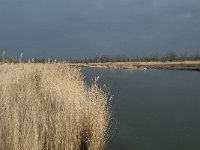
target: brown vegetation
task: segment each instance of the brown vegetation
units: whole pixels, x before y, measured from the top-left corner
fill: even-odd
[[[100,63],[86,63],[88,64],[82,63],[72,63],[70,64],[71,66],[84,67],[103,68],[116,69],[139,70],[145,70],[149,69],[164,70],[185,70],[196,71],[200,71],[200,61],[181,61],[177,62],[118,62]]]
[[[82,150],[99,150],[104,149],[107,137],[107,130],[110,118],[110,110],[107,103],[108,95],[103,89],[99,88],[95,82],[89,87],[85,85],[83,77],[78,69],[72,68],[65,64],[29,64],[0,64],[0,150]]]

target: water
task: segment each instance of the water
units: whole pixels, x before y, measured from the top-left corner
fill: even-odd
[[[90,83],[93,76],[100,76],[100,85],[106,84],[109,90],[114,96],[112,100],[112,108],[114,120],[118,124],[113,137],[109,142],[108,147],[109,150],[183,150],[200,150],[200,72],[180,71],[133,71],[113,70],[81,69],[86,78],[87,83]]]

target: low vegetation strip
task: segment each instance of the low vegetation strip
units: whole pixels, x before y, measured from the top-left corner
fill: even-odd
[[[200,71],[200,61],[177,61],[173,62],[167,61],[169,62],[116,62],[98,63],[71,63],[71,66],[84,67],[104,68],[117,69],[121,69],[138,70],[154,69],[161,70],[191,70]]]
[[[108,102],[108,94],[105,89],[101,89],[97,85],[96,79],[91,86],[86,86],[84,79],[79,70],[66,64],[35,64],[29,63],[20,64],[0,64],[0,144],[0,150],[101,150],[105,148],[106,143],[108,136],[108,131],[107,131],[111,114]]]

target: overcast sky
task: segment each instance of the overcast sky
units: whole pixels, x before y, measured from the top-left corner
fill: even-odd
[[[114,56],[118,55],[129,56],[137,56],[153,54],[162,54],[168,51],[172,51],[194,53],[200,52],[200,0],[0,0],[0,52],[5,49],[8,55],[16,56],[22,49],[26,58],[32,57],[45,58],[78,58],[94,56],[96,54]]]

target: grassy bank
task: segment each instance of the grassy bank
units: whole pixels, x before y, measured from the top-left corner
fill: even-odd
[[[86,86],[84,82],[83,77],[78,69],[62,64],[27,64],[0,64],[0,149],[3,150],[81,150],[100,150],[105,148],[106,141],[108,136],[107,131],[110,118],[110,111],[107,103],[108,95],[104,90],[100,89],[95,81],[90,87]]]
[[[176,61],[172,62],[168,61],[169,62],[116,62],[98,63],[72,63],[70,64],[71,66],[84,67],[104,68],[113,69],[119,69],[136,70],[145,70],[149,69],[166,70],[189,70],[200,71],[200,61]]]

